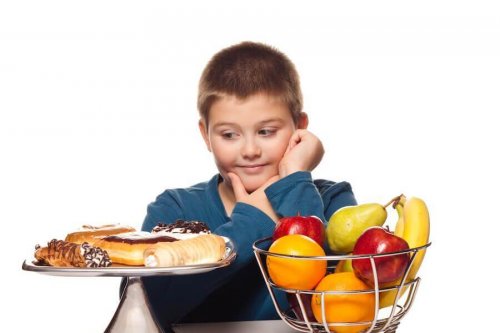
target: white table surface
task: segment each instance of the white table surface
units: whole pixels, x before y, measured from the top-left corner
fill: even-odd
[[[174,331],[177,333],[256,333],[254,332],[263,333],[296,333],[297,331],[289,327],[286,323],[281,320],[269,320],[267,321],[250,321],[232,322],[210,323],[184,324],[179,324],[174,327]]]

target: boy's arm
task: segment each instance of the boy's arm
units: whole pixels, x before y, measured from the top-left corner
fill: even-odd
[[[313,215],[317,216],[326,222],[335,211],[344,206],[351,205],[355,205],[356,201],[349,184],[345,182],[337,183],[330,183],[330,186],[323,188],[321,194],[312,179],[311,173],[307,171],[299,171],[279,180],[267,188],[265,192],[274,210],[279,217],[288,216],[293,216],[299,214],[303,216]]]

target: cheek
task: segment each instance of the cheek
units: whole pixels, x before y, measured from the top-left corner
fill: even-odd
[[[234,162],[235,158],[234,148],[233,148],[229,145],[212,144],[212,152],[216,161],[218,165],[224,167],[230,165]]]
[[[280,159],[282,158],[288,146],[290,137],[291,137],[291,133],[290,135],[285,135],[278,138],[277,137],[275,142],[270,143],[268,148],[267,150],[268,152],[268,156],[275,160]]]

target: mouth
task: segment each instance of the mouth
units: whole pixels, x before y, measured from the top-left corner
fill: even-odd
[[[267,164],[252,164],[250,165],[241,165],[237,167],[241,169],[246,173],[249,174],[256,174],[262,171],[266,165]]]

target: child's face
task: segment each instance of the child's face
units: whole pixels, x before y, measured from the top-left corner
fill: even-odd
[[[208,118],[208,128],[200,120],[200,129],[209,150],[213,153],[217,167],[225,182],[229,184],[228,172],[233,172],[239,176],[248,193],[252,192],[261,186],[270,178],[278,174],[279,164],[288,146],[290,137],[296,128],[291,113],[285,104],[264,94],[257,94],[242,100],[230,96],[219,99],[211,106]]]

